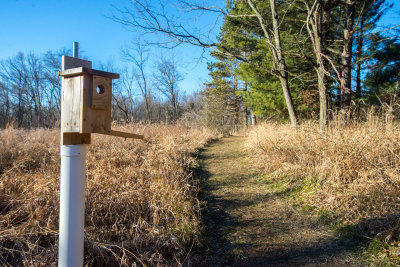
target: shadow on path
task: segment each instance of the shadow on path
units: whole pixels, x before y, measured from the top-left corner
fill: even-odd
[[[206,238],[205,243],[205,257],[201,265],[206,266],[350,266],[360,266],[353,254],[368,243],[368,238],[357,238],[356,234],[350,232],[340,235],[334,232],[316,217],[292,207],[287,201],[287,197],[293,189],[284,189],[280,191],[272,188],[271,183],[266,183],[261,174],[252,168],[243,149],[244,137],[228,137],[207,146],[198,156],[202,167],[196,172],[201,182],[201,189],[199,197],[204,205],[203,212]]]

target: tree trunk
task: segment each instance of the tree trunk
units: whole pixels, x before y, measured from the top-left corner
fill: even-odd
[[[327,120],[327,105],[325,68],[324,63],[325,63],[322,55],[326,53],[327,50],[323,47],[326,45],[326,35],[327,29],[326,25],[329,19],[329,11],[326,10],[328,7],[325,2],[321,3],[315,3],[311,9],[306,1],[305,3],[308,11],[307,24],[307,29],[313,44],[314,54],[316,58],[316,62],[317,66],[313,68],[315,68],[317,74],[318,82],[318,86],[320,107],[320,111],[319,122],[320,130],[324,130],[326,128]]]
[[[278,23],[278,15],[276,11],[276,5],[275,0],[270,0],[271,12],[273,26],[273,30],[275,42],[277,60],[276,64],[280,77],[279,77],[284,95],[286,104],[288,111],[292,127],[297,125],[297,119],[293,103],[288,80],[288,75],[286,62],[283,54],[280,36],[280,31]]]
[[[250,111],[251,117],[251,125],[254,127],[256,124],[256,116],[254,114],[253,110]]]
[[[292,98],[290,93],[288,79],[287,75],[285,75],[285,77],[280,78],[281,86],[282,84],[282,89],[284,94],[286,105],[288,110],[291,123],[292,126],[296,126],[297,125],[297,121],[296,114],[294,108],[293,101],[292,103]]]
[[[238,85],[238,81],[236,76],[234,74],[233,77],[233,81],[234,97],[233,101],[234,101],[233,109],[234,113],[234,119],[233,124],[234,122],[234,132],[238,132],[239,127],[240,111],[240,105],[239,96],[237,95]]]
[[[365,18],[363,17],[361,17],[360,25],[360,29],[358,38],[357,43],[357,56],[356,83],[356,98],[360,98],[361,96],[361,71],[363,54],[364,36],[364,22]]]
[[[23,121],[23,117],[24,109],[22,95],[22,88],[19,87],[18,90],[18,106],[17,117],[18,127],[22,127]]]
[[[165,124],[168,124],[169,122],[169,113],[167,107],[165,110]]]
[[[328,40],[330,35],[329,26],[331,19],[331,13],[332,5],[331,0],[323,0],[321,4],[321,17],[319,18],[320,26],[318,30],[320,39],[319,46],[320,44],[320,51],[325,55],[329,56],[328,48],[329,44]],[[328,121],[327,116],[328,105],[327,94],[327,89],[326,76],[324,68],[326,60],[320,55],[321,64],[318,71],[319,83],[320,110],[320,122],[319,122],[321,130],[325,129]]]
[[[244,89],[243,87],[244,95],[243,105],[245,116],[245,121],[246,125],[244,126],[248,127],[249,123],[248,118],[249,113],[248,108],[246,104],[246,99],[248,87],[248,85],[246,81],[244,81]]]
[[[345,4],[346,8],[346,17],[344,30],[343,43],[343,51],[341,56],[342,74],[341,76],[342,98],[341,112],[345,123],[346,123],[348,119],[350,114],[351,94],[351,83],[352,77],[351,72],[352,54],[353,34],[353,30],[355,15],[355,2],[352,0],[346,0]]]
[[[148,96],[147,95],[147,94],[144,95],[145,101],[146,111],[148,123],[151,123],[152,121],[151,106],[150,100]]]
[[[290,91],[288,80],[288,76],[287,67],[283,53],[282,48],[280,36],[280,31],[278,21],[278,15],[276,11],[276,5],[275,0],[270,0],[271,16],[273,27],[272,31],[274,36],[274,43],[273,43],[269,33],[270,29],[267,29],[267,27],[263,17],[257,9],[254,4],[252,0],[246,0],[254,12],[258,20],[263,31],[266,43],[270,50],[272,55],[275,71],[276,69],[276,75],[280,81],[284,95],[287,108],[292,126],[297,126],[297,119]]]
[[[320,105],[320,111],[319,124],[320,130],[325,130],[327,123],[327,98],[326,93],[325,74],[323,68],[324,67],[319,66],[317,70],[318,80],[319,95]]]

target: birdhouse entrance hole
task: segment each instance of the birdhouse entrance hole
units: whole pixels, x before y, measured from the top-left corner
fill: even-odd
[[[100,85],[98,85],[96,89],[96,92],[99,94],[104,94],[105,90],[104,86]]]

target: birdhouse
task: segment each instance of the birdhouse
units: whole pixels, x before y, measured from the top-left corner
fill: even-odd
[[[63,70],[58,72],[62,78],[61,115],[61,142],[63,145],[80,144],[90,144],[90,133],[97,133],[127,138],[143,139],[143,136],[135,134],[116,131],[111,130],[111,111],[112,89],[112,79],[119,79],[119,74],[97,70],[91,68],[91,62],[77,58],[63,56],[62,61]]]
[[[86,156],[87,148],[91,141],[91,133],[98,133],[127,138],[143,139],[142,135],[111,130],[111,114],[112,80],[119,78],[119,74],[95,70],[92,69],[92,62],[78,58],[78,42],[73,42],[73,57],[62,56],[62,70],[58,75],[62,77],[61,122],[60,154],[61,158],[60,179],[60,201],[58,261],[58,266],[83,266],[84,260],[85,186],[86,180]]]
[[[112,87],[112,80],[119,78],[119,74],[101,71],[83,67],[79,67],[60,71],[59,75],[63,77],[62,88],[62,96],[61,105],[62,111],[61,126],[61,130],[66,133],[107,133],[111,131],[111,109]]]

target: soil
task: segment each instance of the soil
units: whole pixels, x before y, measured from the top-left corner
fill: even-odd
[[[340,236],[330,227],[310,212],[305,211],[291,203],[289,189],[280,187],[270,180],[259,170],[254,169],[246,152],[243,147],[246,138],[234,136],[221,139],[211,144],[203,150],[200,156],[201,168],[201,192],[200,197],[204,204],[203,218],[205,223],[206,241],[205,255],[200,265],[209,266],[361,266],[355,255],[357,248],[357,243],[345,236]]]

